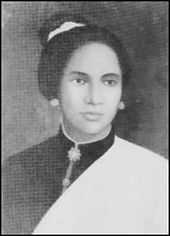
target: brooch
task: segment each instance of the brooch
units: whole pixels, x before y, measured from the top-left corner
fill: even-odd
[[[76,144],[76,146],[71,148],[68,152],[68,157],[70,162],[68,168],[67,167],[65,178],[64,178],[62,183],[63,187],[62,193],[63,192],[67,189],[70,184],[70,180],[72,172],[72,170],[73,166],[76,161],[80,160],[81,155],[80,151],[77,146]]]
[[[81,155],[80,151],[77,147],[77,146],[73,147],[68,151],[68,157],[70,161],[74,162],[80,160]]]

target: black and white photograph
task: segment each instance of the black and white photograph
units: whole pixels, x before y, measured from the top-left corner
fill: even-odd
[[[168,194],[169,190],[168,169],[169,164],[168,147],[168,62],[168,19],[169,1],[164,1],[1,1],[2,22],[1,27],[2,39],[1,43],[2,75],[2,123],[1,197],[2,235],[25,235],[91,234],[169,234],[169,213]]]

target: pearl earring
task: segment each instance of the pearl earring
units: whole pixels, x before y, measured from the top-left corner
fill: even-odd
[[[59,100],[57,99],[52,99],[50,102],[51,105],[54,106],[54,107],[59,105]]]
[[[119,104],[119,108],[120,110],[124,110],[125,109],[125,105],[123,101],[122,100]]]

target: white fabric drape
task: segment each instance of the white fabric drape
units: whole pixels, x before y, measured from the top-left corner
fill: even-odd
[[[167,208],[168,210],[167,195],[168,177],[167,161],[158,155],[150,151],[122,139],[116,136],[114,145],[100,158],[89,167],[65,192],[52,206],[42,219],[32,234],[112,234],[163,233],[168,233],[167,224]]]

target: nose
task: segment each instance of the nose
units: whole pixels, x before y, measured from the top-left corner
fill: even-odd
[[[87,104],[98,105],[96,104],[101,104],[102,102],[102,91],[100,90],[100,86],[96,84],[89,84],[88,89],[87,87],[87,92],[85,96],[85,101]]]

